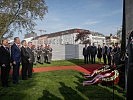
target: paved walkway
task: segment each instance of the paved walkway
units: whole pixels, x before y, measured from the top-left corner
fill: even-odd
[[[33,72],[36,72],[34,73],[39,72],[45,72],[50,71],[63,70],[74,70],[88,74],[93,72],[94,70],[99,68],[103,66],[102,64],[87,64],[89,65],[84,65],[70,66],[57,66],[45,67],[33,68]]]
[[[38,68],[34,67],[33,69],[33,73],[44,72],[52,71],[63,70],[74,70],[84,73],[88,74],[93,72],[94,70],[99,68],[103,66],[102,64],[86,64],[88,65],[83,65],[69,66],[58,66],[44,67],[36,67]],[[10,74],[12,74],[12,70],[11,69]],[[20,73],[21,75],[21,72]]]

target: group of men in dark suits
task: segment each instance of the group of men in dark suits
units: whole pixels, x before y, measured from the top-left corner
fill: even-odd
[[[92,46],[91,47],[90,43],[88,47],[86,43],[85,46],[83,49],[84,63],[87,64],[89,64],[87,63],[91,61],[91,63],[95,63],[95,58],[97,53],[97,49],[95,45],[94,46],[94,42]],[[88,58],[89,58],[89,59],[88,60]]]
[[[31,78],[32,76],[32,71],[34,59],[34,54],[32,50],[32,42],[28,42],[28,46],[26,40],[24,40],[20,43],[22,44],[21,50],[21,54],[22,68],[22,79],[25,80],[28,78]]]
[[[118,43],[114,43],[116,44],[112,47],[113,46],[106,46],[104,42],[102,48],[99,44],[98,47],[98,49],[94,44],[94,42],[92,46],[91,47],[90,43],[88,47],[86,43],[85,46],[83,49],[84,63],[87,64],[89,63],[87,62],[91,62],[93,64],[95,63],[95,59],[97,54],[97,58],[100,59],[99,61],[101,61],[101,57],[102,59],[103,57],[104,64],[107,64],[107,60],[108,61],[108,65],[112,65],[110,64],[114,65],[115,63],[115,65],[119,63],[120,51],[120,46],[119,48]]]
[[[31,78],[32,76],[32,71],[34,59],[34,53],[32,51],[32,42],[29,42],[27,46],[27,42],[24,40],[21,42],[22,46],[21,48],[20,45],[20,41],[19,37],[15,37],[14,40],[14,44],[10,47],[12,48],[9,48],[9,44],[7,39],[3,39],[2,41],[2,45],[0,47],[0,59],[1,75],[1,82],[3,87],[8,87],[9,85],[8,86],[8,81],[9,73],[12,66],[13,68],[12,78],[13,80],[13,84],[18,84],[19,82],[19,75],[20,67],[20,63],[22,63],[22,80],[26,80],[27,78]]]

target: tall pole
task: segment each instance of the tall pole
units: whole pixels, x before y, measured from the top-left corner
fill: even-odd
[[[125,47],[126,49],[126,22],[125,9],[125,0],[123,0],[123,13],[122,26],[122,36],[121,49],[121,53],[125,53],[126,51]]]
[[[125,57],[126,49],[126,16],[125,12],[126,14],[125,9],[125,0],[123,0],[123,13],[122,26],[122,35],[121,48],[120,58],[121,58]],[[125,88],[125,67],[126,61],[120,61],[120,62],[122,65],[122,67],[121,67],[119,72],[120,74],[119,86],[121,86],[124,90]]]

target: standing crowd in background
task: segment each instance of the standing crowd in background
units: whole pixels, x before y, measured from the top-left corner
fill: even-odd
[[[26,40],[22,40],[21,43],[19,37],[15,37],[14,39],[14,43],[12,45],[8,43],[8,41],[7,39],[3,39],[0,48],[0,58],[1,76],[1,83],[3,87],[9,87],[8,81],[9,77],[10,70],[12,67],[13,71],[12,74],[12,78],[13,84],[19,84],[19,79],[20,63],[22,66],[21,72],[22,80],[27,80],[28,78],[32,78],[33,64],[36,64],[38,62],[42,64],[45,62],[49,64],[51,63],[52,55],[52,47],[51,49],[50,45],[45,44],[45,46],[41,45],[40,47],[34,47],[36,46],[31,43],[33,42],[28,42],[27,44]]]
[[[118,65],[120,60],[119,61],[120,55],[120,48],[118,44],[118,43],[113,44],[115,45],[105,45],[105,44],[104,42],[102,48],[99,44],[97,48],[93,42],[92,46],[90,43],[87,47],[87,44],[85,44],[85,47],[83,49],[84,63],[87,64],[90,62],[90,63],[95,64],[96,58],[97,57],[99,63],[101,63],[102,58],[104,63],[104,64],[113,65]]]

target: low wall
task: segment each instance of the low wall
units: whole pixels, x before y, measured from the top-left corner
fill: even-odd
[[[85,45],[77,44],[79,45],[67,44],[65,45],[51,45],[52,49],[53,49],[52,56],[52,60],[60,60],[75,59],[83,59],[82,51],[84,46]]]

